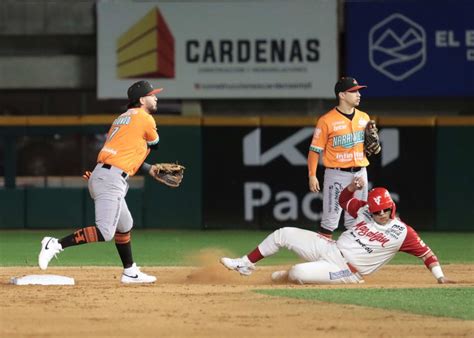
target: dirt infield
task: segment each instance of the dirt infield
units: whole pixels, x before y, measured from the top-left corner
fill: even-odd
[[[36,337],[67,336],[90,337],[100,336],[161,337],[320,337],[474,337],[474,322],[461,320],[417,315],[350,305],[343,305],[267,296],[251,292],[256,289],[279,288],[356,288],[433,287],[437,285],[429,272],[422,266],[387,266],[375,274],[366,278],[366,284],[339,286],[303,286],[288,284],[273,284],[269,273],[282,267],[260,267],[251,277],[243,277],[216,264],[203,267],[149,267],[142,270],[158,277],[157,283],[153,285],[124,286],[120,284],[121,269],[105,267],[49,268],[46,273],[66,275],[75,278],[76,286],[17,286],[9,284],[10,277],[31,274],[42,274],[38,268],[0,267],[0,337]],[[474,265],[446,265],[444,269],[447,276],[462,283],[449,285],[438,285],[442,287],[474,286]]]

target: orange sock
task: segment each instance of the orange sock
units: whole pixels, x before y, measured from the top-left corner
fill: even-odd
[[[130,242],[131,240],[131,233],[129,232],[125,233],[121,233],[117,232],[115,234],[115,243],[118,244],[125,244]]]

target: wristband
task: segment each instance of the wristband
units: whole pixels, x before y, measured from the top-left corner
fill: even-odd
[[[444,277],[444,275],[442,271],[441,266],[437,265],[438,266],[434,266],[431,270],[431,272],[436,279],[438,280],[443,277]]]
[[[142,166],[140,168],[141,172],[144,173],[148,174],[152,165],[145,162],[143,162]]]
[[[430,265],[436,263],[440,264],[439,263],[439,262],[437,258],[433,253],[431,256],[424,260],[424,263],[428,269],[429,267],[430,269]]]

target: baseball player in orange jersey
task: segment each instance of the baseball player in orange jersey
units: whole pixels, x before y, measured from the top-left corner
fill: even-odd
[[[140,81],[135,83],[128,89],[129,109],[113,122],[104,145],[98,155],[97,163],[88,181],[88,188],[95,205],[95,225],[82,228],[59,240],[53,237],[44,237],[41,243],[41,249],[38,260],[39,266],[44,271],[53,257],[68,247],[88,243],[114,240],[124,268],[121,279],[121,283],[151,283],[156,281],[156,277],[145,274],[136,265],[132,257],[131,240],[131,230],[133,226],[133,220],[125,199],[128,189],[127,179],[139,170],[154,176],[157,171],[156,166],[144,162],[151,149],[156,149],[159,139],[155,121],[151,114],[157,112],[157,97],[154,95],[163,89],[153,89],[147,81]]]
[[[349,184],[354,177],[361,177],[367,182],[367,173],[366,168],[369,162],[364,151],[364,129],[370,119],[368,114],[355,108],[359,105],[361,96],[359,90],[367,87],[359,84],[353,77],[343,77],[335,84],[335,93],[338,100],[338,105],[318,119],[311,143],[308,155],[309,190],[313,192],[320,192],[320,185],[316,175],[320,155],[325,168],[323,194],[323,213],[319,232],[330,238],[333,232],[338,226],[342,210],[338,202],[338,198],[343,188]],[[354,223],[354,218],[346,211],[345,216],[345,227],[350,228]],[[357,198],[367,200],[367,187],[357,193]]]
[[[252,251],[241,258],[232,259],[225,257],[221,258],[221,263],[230,270],[234,270],[243,275],[250,275],[255,269],[255,262],[278,252],[280,248],[286,248],[293,251],[307,262],[294,265],[289,271],[277,271],[272,274],[272,280],[277,281],[286,279],[301,284],[323,284],[362,283],[364,275],[368,275],[376,271],[391,260],[397,252],[404,252],[420,258],[435,278],[439,284],[454,283],[445,277],[439,262],[433,251],[422,241],[414,229],[395,217],[396,206],[386,188],[374,188],[368,194],[368,201],[363,201],[354,197],[354,192],[363,189],[365,182],[361,177],[355,177],[352,181],[341,193],[339,199],[340,205],[356,219],[355,225],[350,229],[343,232],[337,241],[335,241],[315,232],[297,228],[288,227],[277,230],[271,234]]]

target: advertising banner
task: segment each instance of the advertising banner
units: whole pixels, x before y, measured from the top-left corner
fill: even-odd
[[[420,126],[392,127],[387,125],[380,129],[380,136],[382,144],[382,153],[369,158],[371,163],[368,168],[369,187],[386,187],[390,192],[397,206],[397,213],[403,221],[418,230],[433,230],[435,225],[436,181],[436,173],[437,169],[435,165],[436,157],[436,129],[431,126]],[[423,149],[423,151],[411,151],[414,139],[417,144],[417,149]]]
[[[352,1],[346,3],[345,54],[346,73],[369,85],[363,95],[376,97],[401,96],[405,97],[474,96],[474,1],[462,0],[449,2],[423,0],[419,1]]]
[[[241,2],[146,2],[100,1],[97,5],[97,23],[98,95],[99,99],[125,98],[127,89],[137,79],[146,79],[156,87],[166,88],[160,95],[167,98],[266,98],[279,97],[296,98],[333,97],[333,84],[338,74],[336,1],[312,0],[297,0],[293,1]]]
[[[316,230],[321,220],[322,212],[322,193],[311,193],[308,188],[307,167],[307,154],[314,127],[283,127],[267,126],[245,127],[223,126],[221,127],[205,127],[203,134],[203,204],[204,228],[239,228],[272,230],[285,226],[293,226]],[[381,154],[370,158],[371,164],[368,168],[369,188],[380,186],[388,188],[397,204],[399,214],[403,220],[418,230],[433,229],[435,217],[435,185],[434,154],[435,129],[431,127],[392,127],[388,126],[380,129],[381,142],[383,146]],[[427,149],[424,153],[404,151],[412,146],[410,142],[416,137],[419,149]],[[321,166],[318,170],[318,179],[323,186],[324,170]]]

